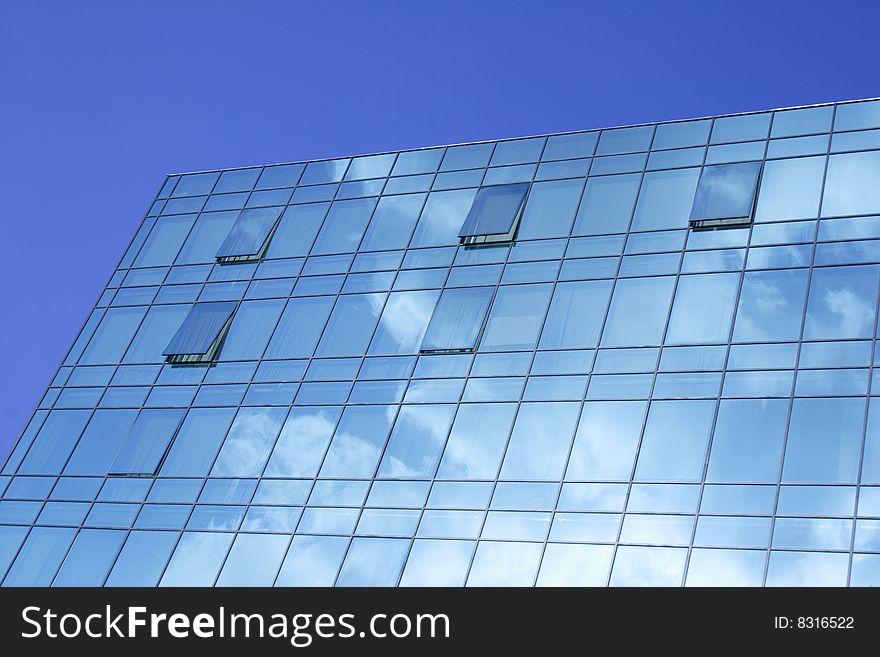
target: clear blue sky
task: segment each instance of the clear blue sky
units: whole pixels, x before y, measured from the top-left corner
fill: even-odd
[[[624,1],[360,1],[310,2],[149,0],[144,2],[4,0],[0,6],[0,225],[4,231],[0,336],[4,371],[0,399],[0,456],[14,442],[136,227],[165,173],[248,165],[726,113],[880,95],[876,39],[880,4],[868,1]]]

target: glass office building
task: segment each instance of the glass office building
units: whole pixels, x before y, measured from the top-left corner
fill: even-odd
[[[168,176],[0,474],[0,577],[4,586],[196,586],[870,585],[880,583],[880,400],[877,311],[880,288],[880,101],[872,100],[254,168]]]

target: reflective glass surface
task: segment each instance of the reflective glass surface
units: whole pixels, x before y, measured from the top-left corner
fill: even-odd
[[[880,119],[876,101],[860,102],[168,177],[0,472],[0,580],[4,586],[699,586],[880,585],[880,389],[877,304],[880,297]],[[500,234],[502,241],[459,241]]]

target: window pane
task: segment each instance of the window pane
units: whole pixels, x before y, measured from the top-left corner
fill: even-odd
[[[829,216],[867,214],[880,212],[880,186],[876,182],[880,177],[880,151],[872,152],[830,155],[822,205],[822,217]]]
[[[306,358],[311,356],[317,344],[335,301],[334,297],[291,298],[287,304],[266,351],[265,358]]]
[[[195,215],[180,215],[172,217],[162,217],[157,220],[151,232],[134,263],[134,267],[147,267],[172,264],[176,258],[195,220]]]
[[[830,131],[834,107],[827,106],[825,107],[818,107],[788,110],[775,113],[770,137],[783,137],[815,133],[826,132]]]
[[[569,480],[628,480],[631,475],[646,408],[646,402],[636,401],[616,402],[588,402],[584,405],[565,477]]]
[[[360,180],[374,178],[386,177],[389,173],[394,162],[396,154],[389,154],[375,155],[358,157],[351,160],[351,163],[345,176],[345,180]]]
[[[266,476],[303,477],[315,477],[340,415],[341,408],[324,407],[322,408],[293,408],[284,425],[266,470]]]
[[[102,586],[126,536],[126,532],[122,531],[83,529],[78,535],[72,547],[54,581],[53,586],[84,586],[91,587]]]
[[[746,399],[742,400],[721,400],[712,444],[707,476],[707,480],[722,482],[775,482],[778,477],[788,410],[788,400],[759,400]]]
[[[161,469],[161,475],[166,476],[206,476],[210,469],[235,415],[236,408],[206,408],[204,409],[191,409],[179,430]]]
[[[162,353],[168,356],[191,356],[196,357],[200,360],[211,360],[220,345],[220,338],[223,334],[238,303],[231,302],[216,302],[195,304]]]
[[[29,528],[20,526],[0,526],[0,583],[16,555],[28,532]]]
[[[278,299],[258,301],[246,301],[241,303],[234,316],[222,345],[221,356],[223,360],[248,360],[261,358],[284,305],[284,300]]]
[[[421,247],[450,245],[458,243],[458,234],[473,204],[476,193],[475,189],[434,192],[430,194],[421,215],[412,240],[411,247]]]
[[[276,580],[276,586],[332,586],[335,580],[349,543],[349,538],[325,536],[295,536]]]
[[[553,287],[547,284],[531,285],[503,286],[499,288],[492,306],[480,346],[482,351],[525,349],[534,349]]]
[[[444,148],[431,149],[405,152],[399,154],[393,168],[391,173],[395,176],[430,173],[436,171],[444,154]]]
[[[561,479],[579,410],[579,403],[558,403],[533,403],[521,405],[516,421],[501,471],[501,479]]]
[[[496,477],[507,442],[516,408],[514,404],[469,404],[460,406],[443,456],[437,476],[444,479],[492,479]]]
[[[808,270],[780,270],[782,271],[747,272],[744,277],[734,332],[734,340],[739,342],[796,340],[799,336],[806,295]]]
[[[65,469],[66,474],[88,475],[86,474],[102,475],[107,474],[111,463],[120,446],[128,433],[137,412],[136,410],[97,410],[91,419]]]
[[[655,126],[641,126],[611,129],[602,131],[596,153],[598,155],[643,151],[649,149]]]
[[[876,308],[879,269],[875,266],[867,267],[833,267],[814,270],[809,296],[804,334],[804,339],[831,339],[865,337],[870,337],[873,331]]]
[[[164,361],[163,352],[190,312],[190,306],[184,305],[152,306],[151,307],[125,355],[123,362],[128,363],[149,363],[160,362]]]
[[[700,178],[690,215],[691,221],[712,221],[730,219],[743,219],[751,217],[754,203],[758,179],[761,169],[761,162],[749,162],[745,163],[720,165],[705,167]]]
[[[112,308],[107,311],[82,356],[80,360],[81,364],[119,363],[132,338],[145,314],[146,309],[142,307],[129,307],[127,308]]]
[[[307,255],[328,211],[329,203],[317,203],[313,204],[291,206],[286,209],[279,223],[266,254],[268,258],[278,258]]]
[[[129,431],[124,443],[110,468],[112,474],[154,474],[183,417],[184,411],[176,409],[143,409]]]
[[[133,531],[128,537],[106,582],[107,586],[155,587],[158,582],[170,555],[176,544],[178,537],[177,532],[157,531]]]
[[[680,586],[684,570],[687,550],[683,548],[668,548],[621,546],[618,550],[616,555],[610,584],[614,586]]]
[[[694,549],[689,564],[686,586],[762,586],[766,553],[762,551],[750,550],[736,550]]]
[[[233,262],[260,259],[265,252],[271,233],[277,222],[282,208],[274,207],[269,208],[247,209],[241,211],[231,230],[216,254],[217,260],[223,262]]]
[[[639,187],[641,176],[637,174],[607,176],[588,178],[573,230],[573,235],[592,235],[625,232],[629,225]]]
[[[854,483],[856,479],[865,407],[865,399],[794,399],[783,469],[783,482],[822,483]]]
[[[211,472],[212,476],[257,476],[261,473],[287,413],[287,408],[240,408]]]
[[[214,261],[217,251],[228,235],[236,219],[237,212],[210,212],[199,215],[181,251],[176,260],[176,264],[208,263]]]
[[[421,344],[421,351],[466,351],[474,348],[485,318],[495,288],[458,288],[444,290],[434,310]]]
[[[655,136],[651,146],[653,150],[675,148],[681,148],[705,145],[707,142],[712,120],[698,120],[664,124],[657,125]]]
[[[414,353],[418,350],[435,306],[438,295],[438,291],[420,291],[418,292],[402,292],[390,294],[370,345],[368,354],[395,354]]]
[[[376,199],[358,199],[354,200],[338,201],[333,204],[312,249],[312,254],[340,253],[356,251],[376,205]]]
[[[539,345],[541,349],[584,348],[596,346],[611,292],[612,282],[608,281],[561,283],[556,286]]]
[[[543,543],[491,542],[480,542],[474,560],[467,582],[467,586],[533,586],[542,551]]]
[[[396,411],[395,406],[350,406],[345,409],[321,468],[321,477],[335,477],[368,478],[373,476],[390,431]]]
[[[410,541],[402,539],[356,538],[352,542],[337,581],[337,586],[394,586],[397,582],[405,559],[409,550]]]
[[[715,401],[654,401],[651,405],[636,468],[636,479],[651,480],[697,481],[701,478],[715,406]]]
[[[602,346],[631,346],[659,344],[664,330],[674,283],[674,279],[670,277],[657,277],[659,278],[623,279],[618,281],[613,294],[609,312],[601,342]]]
[[[304,169],[304,165],[300,164],[290,164],[288,165],[271,166],[264,168],[256,186],[257,189],[266,189],[284,187],[291,187],[297,184],[298,180]]]
[[[235,534],[199,532],[186,532],[182,536],[160,582],[160,586],[212,586],[222,565]]]
[[[699,169],[680,169],[682,170],[659,171],[646,173],[641,187],[633,221],[632,230],[651,230],[683,227],[687,226],[688,216],[699,176]]]
[[[524,201],[529,188],[527,183],[493,186],[479,189],[466,218],[458,234],[459,238],[476,238],[489,236],[507,239],[511,239],[522,210]]]
[[[41,587],[49,586],[76,533],[75,529],[47,527],[35,527],[31,531],[3,582],[4,587],[36,586]]]
[[[771,551],[766,586],[832,586],[837,587],[846,585],[848,558],[847,554]]]
[[[379,469],[379,476],[395,478],[429,478],[433,476],[451,424],[456,406],[448,405],[402,406]]]
[[[577,209],[584,183],[582,179],[534,183],[526,204],[518,233],[518,239],[531,239],[567,236],[571,229],[573,219]]]
[[[280,535],[238,534],[226,560],[217,582],[217,586],[271,586],[287,549],[289,537]]]
[[[474,550],[474,543],[470,541],[452,540],[416,540],[410,552],[400,584],[402,586],[436,586],[440,587],[463,586]]]
[[[669,325],[665,343],[702,343],[727,342],[739,281],[739,274],[713,274],[709,275],[681,276],[676,291]]]
[[[386,298],[386,294],[364,294],[339,297],[319,344],[317,352],[317,356],[352,356],[364,353],[371,338]]]
[[[56,474],[60,472],[89,419],[91,412],[83,410],[54,410],[49,413],[19,469],[19,474]]]
[[[817,216],[825,164],[825,157],[811,157],[770,161],[765,164],[759,192],[756,213],[756,221],[772,221],[803,218],[812,218]]]
[[[360,246],[360,250],[375,250],[405,248],[408,244],[415,225],[418,219],[426,198],[426,194],[411,194],[398,196],[388,196],[381,198]]]

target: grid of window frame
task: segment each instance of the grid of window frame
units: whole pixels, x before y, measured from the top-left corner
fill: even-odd
[[[797,584],[807,571],[819,573],[809,584],[862,584],[879,582],[880,476],[865,473],[873,444],[878,288],[880,272],[880,210],[826,217],[821,209],[829,161],[880,147],[878,100],[843,104],[322,161],[313,163],[169,176],[0,475],[0,529],[12,536],[5,586],[27,582],[28,541],[57,540],[55,571],[33,582],[102,584],[114,580],[115,565],[130,536],[167,535],[170,549],[153,584],[192,583],[175,575],[174,556],[195,545],[216,557],[216,568],[199,583],[297,583],[287,559],[300,536],[324,543],[337,561],[331,584],[409,584],[427,581],[420,553],[453,548],[461,570],[441,583],[527,585],[553,583],[699,585],[723,557],[745,567],[742,584]],[[560,233],[467,251],[452,237],[441,245],[416,245],[417,219],[403,217],[410,241],[393,249],[333,250],[243,264],[216,264],[213,257],[177,264],[201,216],[235,215],[238,207],[315,207],[349,200],[408,196],[426,206],[432,194],[511,182],[540,182],[635,175],[641,183],[653,172],[683,171],[730,161],[805,162],[823,158],[815,212],[808,216],[762,216],[759,188],[755,222],[743,228],[695,233],[682,224],[591,235],[572,235],[576,212],[557,221]],[[282,418],[259,434],[264,454],[248,472],[218,469],[216,460],[201,474],[131,478],[64,473],[66,462],[22,468],[45,423],[75,415],[81,434],[98,411],[164,409],[265,413]],[[502,292],[530,299],[536,330],[479,341],[474,354],[422,354],[411,335],[403,352],[370,352],[392,298],[405,300],[407,317],[425,316],[415,295],[481,285],[497,289],[488,322]],[[125,361],[149,310],[214,300],[239,301],[273,322],[262,339],[241,341],[239,360],[220,357],[213,368],[173,368],[159,360]],[[722,407],[751,400],[786,408],[776,474],[772,478],[724,481],[710,475]],[[327,299],[331,306],[356,297],[375,321],[351,353],[314,343],[307,358],[265,359],[270,336],[289,299]],[[565,469],[580,440],[583,410],[616,404],[642,405],[629,474],[609,479],[568,479]],[[493,478],[439,477],[461,409],[493,406],[512,410]],[[799,449],[807,403],[855,409],[858,436],[849,440],[847,474],[792,475],[791,450]],[[385,409],[391,418],[370,475],[326,478],[319,473],[347,409]],[[639,460],[652,449],[659,409],[686,409],[703,412],[708,432],[691,448],[695,473],[645,477]],[[736,339],[752,280],[778,275],[803,278],[802,305],[791,310],[792,334]],[[543,342],[557,289],[578,286],[597,290],[598,325],[589,344],[550,346]],[[628,287],[668,288],[657,310],[658,337],[606,339],[618,289]],[[273,475],[272,459],[287,438],[287,423],[311,412],[328,424],[319,462],[310,474]],[[445,419],[446,430],[424,464],[397,450],[394,428],[403,414]],[[136,309],[129,342],[82,362],[102,318],[112,309]],[[114,545],[106,571],[79,580],[73,575],[79,537],[99,531]],[[697,328],[686,292],[692,284],[729,292],[721,326]],[[836,324],[821,310],[836,275],[859,303],[861,315]],[[557,435],[521,440],[520,417],[569,417]],[[275,573],[246,576],[250,544],[267,550],[272,541]],[[736,522],[762,539],[705,540],[704,533]],[[558,459],[539,472],[520,465],[541,444]],[[366,572],[373,549],[389,551],[388,572]],[[58,438],[54,458],[73,454],[80,434]],[[280,482],[299,491],[282,504],[265,492]],[[567,506],[579,490],[607,496],[593,505]],[[168,246],[149,234],[169,217]],[[290,187],[268,188],[259,181],[278,176],[294,182]],[[454,487],[472,490],[472,502],[454,504]],[[504,579],[491,563],[523,563]],[[436,532],[452,516],[459,519],[458,534]],[[228,427],[216,444],[216,459],[236,430]],[[377,209],[374,201],[357,240],[361,242]],[[577,580],[574,565],[593,573]],[[627,226],[641,211],[634,203]],[[393,456],[401,465],[382,470]]]

